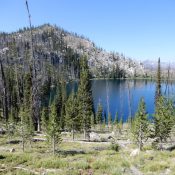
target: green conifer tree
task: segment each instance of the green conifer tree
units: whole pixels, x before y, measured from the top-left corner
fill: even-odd
[[[53,155],[55,155],[56,145],[61,143],[62,139],[61,140],[60,124],[59,119],[58,121],[57,111],[55,103],[55,101],[51,106],[49,119],[49,123],[47,128],[47,132],[48,140],[52,143],[52,147]]]
[[[58,116],[61,123],[60,115],[61,117],[62,103],[62,93],[61,84],[59,81],[58,86],[56,93],[57,93],[55,101],[56,108],[57,112],[57,116]]]
[[[103,108],[100,102],[99,103],[97,109],[96,117],[97,123],[98,124],[102,124],[103,120]]]
[[[47,131],[48,124],[49,120],[49,115],[48,108],[47,107],[43,107],[41,115],[41,128],[44,133],[48,132]]]
[[[143,98],[140,99],[142,100],[140,100],[138,109],[135,115],[134,121],[132,127],[132,132],[134,136],[134,138],[137,144],[138,144],[139,150],[142,150],[143,146],[143,142],[146,138],[147,140],[148,134],[148,125],[149,125],[146,112],[146,108],[145,103]]]
[[[119,123],[118,113],[117,111],[113,122],[114,125],[118,125]]]
[[[81,127],[81,119],[79,115],[78,114],[78,106],[76,97],[74,93],[72,92],[67,101],[65,107],[65,115],[66,113],[65,118],[66,128],[72,131],[72,137],[74,141],[75,131],[79,131]]]
[[[155,100],[155,107],[156,105],[156,104],[159,98],[162,94],[161,93],[161,70],[160,61],[160,57],[158,60],[157,76],[156,85]]]
[[[172,101],[161,96],[158,100],[156,106],[156,108],[154,116],[155,135],[155,138],[157,138],[157,140],[161,145],[159,146],[162,146],[162,142],[167,140],[170,136],[171,130],[175,123],[175,117],[174,119],[175,114],[174,113],[174,109]]]
[[[33,120],[32,122],[30,114],[29,109],[27,109],[23,104],[20,109],[19,115],[20,121],[21,119],[19,126],[19,134],[22,140],[22,149],[24,153],[25,148],[25,144],[28,140],[31,144],[31,140],[34,132]]]
[[[93,104],[91,88],[90,74],[87,62],[87,58],[86,57],[82,57],[81,59],[81,63],[80,80],[78,90],[78,96],[77,94],[78,102],[79,114],[82,119],[82,127],[84,131],[84,138],[89,140],[89,134],[91,127],[91,117],[93,114]]]
[[[66,86],[66,82],[64,81],[62,81],[61,86],[61,90],[62,100],[62,104],[61,111],[60,120],[61,128],[64,129],[65,125],[65,106],[67,99]]]
[[[110,112],[108,114],[108,126],[110,127],[112,123],[112,116]]]

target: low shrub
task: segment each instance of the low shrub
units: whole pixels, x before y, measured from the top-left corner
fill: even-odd
[[[116,143],[111,143],[110,148],[110,149],[115,151],[118,152],[119,152],[120,146]]]

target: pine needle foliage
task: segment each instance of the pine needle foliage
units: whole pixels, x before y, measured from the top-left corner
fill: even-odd
[[[84,55],[81,59],[81,64],[80,79],[78,91],[77,97],[78,101],[78,109],[80,117],[81,119],[82,117],[82,127],[84,131],[84,138],[89,140],[89,134],[91,127],[91,118],[93,114],[93,103],[91,87],[90,74],[87,61],[87,57],[85,56]]]
[[[164,141],[166,141],[170,136],[171,130],[175,123],[175,116],[174,109],[172,101],[162,96],[158,99],[156,106],[156,110],[154,116],[154,120],[155,134],[155,138],[157,138],[158,142],[161,143]]]
[[[132,127],[132,134],[133,132],[134,139],[136,142],[139,148],[139,150],[142,150],[143,146],[143,141],[147,139],[148,137],[148,130],[149,124],[148,117],[146,111],[146,106],[143,98],[140,99],[142,100],[140,100],[138,109],[135,115]]]
[[[60,125],[58,118],[57,113],[55,102],[54,101],[50,108],[49,122],[47,130],[47,134],[48,140],[52,145],[52,149],[53,155],[55,155],[56,147],[56,145],[60,144],[62,140],[61,138]]]
[[[97,124],[102,124],[103,122],[103,108],[101,103],[99,102],[97,109],[96,118]]]
[[[81,127],[81,119],[79,115],[78,114],[78,107],[77,98],[73,91],[67,100],[65,107],[65,117],[66,129],[71,130],[72,132],[72,137],[74,141],[75,130],[76,131],[80,131]]]

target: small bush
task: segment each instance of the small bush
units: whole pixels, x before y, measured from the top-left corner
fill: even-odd
[[[119,152],[120,146],[116,143],[111,143],[110,148],[110,149],[115,151],[118,152]]]
[[[59,158],[57,158],[49,157],[48,159],[40,160],[35,163],[35,167],[42,168],[40,167],[45,168],[58,168],[56,169],[60,168],[64,168],[68,166],[68,162],[63,160]]]
[[[103,160],[104,161],[101,160],[99,160],[97,161],[92,164],[92,168],[96,170],[98,169],[105,170],[109,168],[109,166],[107,162]]]
[[[1,155],[0,154],[0,159],[5,159],[5,156]]]
[[[130,163],[128,161],[122,160],[121,165],[122,167],[129,168],[130,167]]]
[[[168,168],[169,168],[169,164],[166,162],[152,162],[152,163],[145,167],[144,170],[146,172],[150,172],[148,171],[153,172],[160,172]]]
[[[102,142],[107,142],[108,141],[107,138],[101,137],[100,140]]]
[[[90,166],[88,162],[84,160],[80,160],[82,161],[76,162],[74,164],[74,162],[69,166],[74,167],[77,169],[81,169],[85,170],[90,168]]]

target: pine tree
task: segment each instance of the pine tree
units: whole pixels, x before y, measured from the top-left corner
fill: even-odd
[[[118,125],[119,123],[118,113],[117,111],[113,122],[114,125]]]
[[[112,122],[112,116],[110,112],[108,114],[108,126],[111,126]]]
[[[65,107],[65,114],[66,128],[72,130],[72,137],[74,141],[74,139],[75,131],[79,131],[81,127],[81,121],[80,121],[81,119],[79,115],[78,114],[78,106],[76,97],[74,93],[72,92],[67,101]]]
[[[148,121],[146,112],[146,108],[145,103],[143,98],[140,99],[142,100],[140,100],[138,109],[135,115],[134,121],[132,127],[132,132],[134,136],[134,138],[139,147],[139,150],[142,150],[143,146],[143,142],[148,136]]]
[[[51,106],[49,120],[49,122],[47,130],[47,135],[49,140],[52,144],[52,147],[53,155],[55,155],[56,145],[56,144],[60,144],[62,140],[61,138],[60,125],[57,114],[56,106],[55,105],[55,101]]]
[[[97,124],[102,124],[103,120],[103,108],[100,102],[99,103],[97,109],[96,117],[97,121]]]
[[[29,107],[32,108],[32,103],[31,105],[32,101],[32,96],[31,98],[32,94],[32,76],[31,72],[26,74],[25,73],[24,80],[24,88],[23,86],[24,90],[24,102],[25,106],[29,106],[27,107],[31,106]]]
[[[2,62],[0,58],[0,64],[1,72],[2,86],[4,90],[3,91],[2,99],[3,103],[3,116],[5,120],[6,123],[8,120],[8,104],[7,89],[7,82],[4,70],[4,67]]]
[[[61,118],[60,115],[61,117],[62,105],[62,100],[63,102],[62,97],[62,93],[61,84],[59,81],[57,90],[56,94],[57,93],[55,101],[56,108],[57,112],[57,116],[58,116],[60,122],[61,122]]]
[[[64,81],[62,81],[61,85],[61,89],[62,101],[61,114],[60,119],[61,129],[64,129],[65,125],[65,106],[67,99],[66,86],[66,82]]]
[[[19,115],[20,121],[21,119],[19,126],[19,133],[22,140],[22,149],[24,153],[25,148],[25,144],[28,140],[31,144],[31,141],[34,131],[33,121],[31,119],[30,113],[28,109],[23,105],[22,105],[20,109]]]
[[[106,126],[107,122],[107,115],[105,110],[104,115],[103,122]]]
[[[11,110],[8,121],[6,125],[7,133],[9,141],[10,141],[15,134],[16,130],[16,124],[12,110]]]
[[[43,107],[41,115],[41,128],[44,133],[48,132],[47,131],[48,124],[49,118],[48,108],[47,107]]]
[[[161,93],[161,70],[160,61],[160,57],[158,60],[157,76],[156,87],[155,100],[155,107],[156,105],[156,104],[159,98],[162,94]]]
[[[119,133],[123,132],[122,131],[123,125],[123,116],[121,115],[118,127],[119,127]]]
[[[172,128],[175,123],[175,119],[174,118],[175,114],[174,113],[174,109],[172,101],[161,96],[158,100],[156,106],[156,108],[154,116],[155,135],[155,138],[157,138],[159,143],[162,144],[162,142],[167,140],[170,136],[170,133]]]
[[[79,114],[82,119],[82,125],[84,132],[84,138],[89,140],[89,134],[91,127],[91,116],[94,115],[93,112],[93,104],[91,88],[90,74],[87,62],[87,58],[86,57],[82,57],[84,58],[81,58],[81,65],[80,80],[78,90],[78,96],[77,94],[78,102]]]
[[[62,81],[58,83],[57,94],[56,100],[54,101],[56,101],[57,115],[58,115],[61,128],[62,129],[64,129],[65,125],[65,105],[67,100],[66,87],[66,83],[63,81]]]

